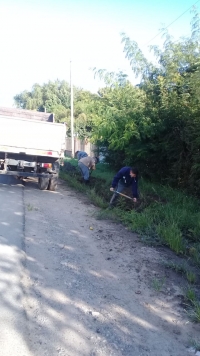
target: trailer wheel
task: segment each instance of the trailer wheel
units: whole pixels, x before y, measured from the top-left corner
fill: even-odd
[[[55,191],[57,188],[58,181],[58,177],[54,177],[50,179],[49,182],[48,186],[48,190],[53,191]]]
[[[38,185],[40,190],[47,190],[49,183],[49,178],[45,178],[41,177],[38,179]]]

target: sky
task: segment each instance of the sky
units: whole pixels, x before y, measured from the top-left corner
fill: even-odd
[[[25,90],[30,90],[35,83],[43,84],[56,79],[70,81],[70,59],[72,63],[72,78],[73,84],[87,90],[95,92],[104,84],[95,78],[91,68],[106,69],[110,71],[124,71],[133,83],[137,82],[131,70],[129,63],[125,57],[121,40],[120,33],[124,32],[133,40],[137,41],[147,58],[151,58],[148,47],[149,44],[163,45],[160,35],[147,44],[150,40],[158,34],[161,27],[168,25],[194,4],[198,0],[88,0],[0,0],[0,106],[12,107],[14,103],[13,97]],[[180,37],[190,35],[190,28],[191,14],[189,10],[169,27],[169,32],[176,40]],[[200,9],[200,0],[196,5],[198,10]]]

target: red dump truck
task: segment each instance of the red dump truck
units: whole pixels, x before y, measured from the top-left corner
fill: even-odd
[[[64,156],[66,131],[66,127],[65,124],[55,123],[53,114],[28,110],[8,108],[0,107],[0,174],[13,175],[19,177],[38,177],[38,184],[40,189],[44,190],[48,189],[52,191],[56,189],[59,171],[60,163]]]

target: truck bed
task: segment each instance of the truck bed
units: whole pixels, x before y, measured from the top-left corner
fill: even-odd
[[[4,152],[32,156],[45,156],[55,158],[59,158],[64,151],[65,143],[66,128],[64,124],[57,124],[59,123],[41,121],[24,118],[21,118],[9,116],[3,116],[1,113],[0,118],[0,152]]]
[[[33,110],[29,110],[13,108],[0,107],[0,117],[2,116],[6,116],[22,118],[30,120],[36,120],[41,121],[54,122],[54,114],[52,113],[41,112]]]

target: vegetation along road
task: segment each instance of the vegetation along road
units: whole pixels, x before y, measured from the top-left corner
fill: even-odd
[[[85,196],[72,190],[61,180],[57,192],[39,191],[35,180],[27,180],[24,184],[10,177],[8,181],[1,181],[0,224],[1,257],[0,261],[1,317],[1,356],[48,356],[101,356],[148,356],[184,356],[198,353],[197,348],[191,346],[198,337],[200,329],[198,324],[193,323],[184,307],[183,278],[172,270],[164,267],[170,258],[179,258],[172,252],[162,247],[155,248],[142,244],[136,236],[121,225],[111,221],[97,220],[95,216],[98,210]]]

